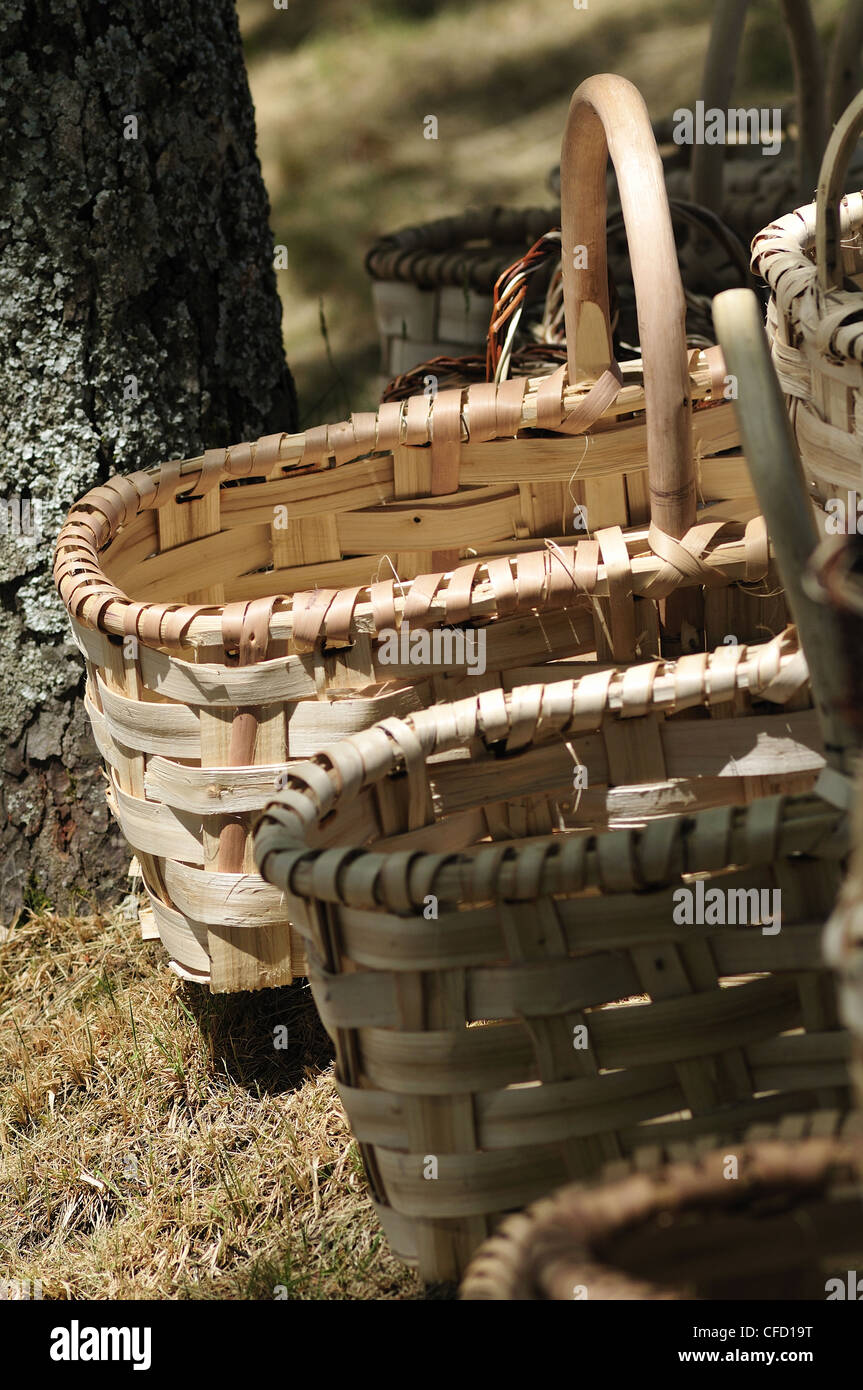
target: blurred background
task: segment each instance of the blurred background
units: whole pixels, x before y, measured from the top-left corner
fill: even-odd
[[[272,0],[237,0],[257,124],[259,153],[271,202],[274,242],[287,248],[289,267],[278,271],[286,354],[298,386],[302,428],[376,405],[380,358],[370,284],[362,262],[371,243],[382,234],[479,205],[555,207],[548,179],[559,158],[561,133],[572,90],[586,77],[601,70],[619,72],[639,86],[655,122],[696,101],[713,6],[709,0],[590,0],[585,10],[563,0],[289,0],[288,9],[276,9]],[[777,0],[754,0],[747,22],[734,97],[736,105],[784,105],[794,87]],[[831,41],[845,0],[813,0],[813,12],[827,46]],[[425,116],[438,117],[438,140],[423,138]]]

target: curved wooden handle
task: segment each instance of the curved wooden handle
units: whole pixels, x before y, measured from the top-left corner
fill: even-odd
[[[657,527],[678,539],[696,522],[696,492],[692,450],[690,392],[685,333],[685,305],[663,171],[645,102],[636,88],[623,77],[601,74],[582,83],[573,95],[563,139],[561,162],[562,248],[564,303],[570,384],[584,377],[598,379],[613,363],[607,280],[606,223],[606,165],[609,154],[616,172],[621,207],[628,238],[644,368],[651,517]]]
[[[841,203],[849,161],[863,128],[863,92],[860,92],[834,128],[821,165],[816,198],[816,257],[819,285],[824,293],[842,287],[843,273],[840,265]]]
[[[808,200],[815,182],[824,139],[824,96],[822,51],[809,0],[779,0],[793,63],[797,108],[798,137],[797,146],[797,188],[801,203]],[[728,110],[745,20],[750,5],[750,0],[716,0],[701,86],[701,95],[705,109]],[[722,210],[725,146],[700,144],[693,147],[691,166],[691,194],[693,201],[717,211]]]

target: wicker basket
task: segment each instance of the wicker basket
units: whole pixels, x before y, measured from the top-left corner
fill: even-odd
[[[368,251],[364,265],[372,281],[372,292],[381,345],[382,385],[427,360],[444,355],[459,357],[484,349],[492,305],[494,286],[499,276],[559,220],[559,209],[510,210],[494,206],[404,229],[380,238]],[[540,295],[542,282],[537,281],[532,288]]]
[[[336,1045],[338,1081],[392,1247],[433,1279],[453,1279],[499,1214],[659,1137],[738,1133],[753,1119],[848,1103],[847,1039],[837,1024],[833,980],[820,961],[820,928],[835,902],[847,840],[847,759],[855,738],[840,710],[841,652],[835,623],[806,591],[801,572],[818,538],[800,498],[804,487],[753,295],[736,291],[717,300],[717,315],[732,370],[740,373],[742,417],[766,511],[777,524],[776,544],[793,611],[820,658],[812,677],[828,750],[816,797],[772,797],[814,783],[811,711],[782,716],[794,748],[764,738],[765,699],[793,702],[802,660],[791,632],[759,648],[588,675],[580,680],[487,692],[384,723],[290,769],[289,791],[268,809],[256,835],[261,875],[286,894],[291,917],[306,939],[314,999]],[[688,926],[673,919],[680,892],[770,888],[782,891],[782,934]],[[704,723],[686,717],[695,705],[739,716]],[[675,761],[686,746],[693,762]]]
[[[573,810],[573,765],[584,758],[577,685],[565,683],[479,697],[384,723],[293,769],[287,794],[267,810],[256,837],[262,875],[286,896],[291,919],[306,938],[313,998],[336,1047],[338,1088],[363,1155],[378,1215],[393,1249],[431,1280],[453,1280],[499,1216],[646,1143],[707,1133],[731,1137],[754,1120],[821,1108],[848,1109],[848,1040],[837,1022],[833,980],[820,960],[821,927],[835,900],[847,841],[846,814],[817,798],[772,798],[670,818],[658,785],[652,821],[644,797],[634,808],[643,828],[590,834],[572,827],[598,819],[586,792]],[[683,925],[682,888],[693,904],[715,890],[781,891],[782,930]],[[683,784],[695,807],[721,795],[721,778],[706,777]],[[619,722],[643,746],[652,716]],[[324,826],[344,847],[313,848]]]
[[[756,1126],[737,1149],[673,1146],[670,1162],[658,1147],[592,1185],[570,1186],[506,1221],[474,1257],[460,1292],[465,1300],[777,1300],[858,1299],[857,1273],[863,1266],[863,1115],[848,1115],[841,1123],[832,1112],[790,1116],[776,1127]]]
[[[803,463],[815,500],[828,511],[821,521],[828,531],[849,525],[852,531],[858,523],[856,498],[848,495],[863,492],[863,335],[859,321],[863,307],[863,252],[860,245],[860,230],[863,225],[863,194],[855,193],[841,199],[849,157],[863,125],[863,95],[857,98],[835,128],[824,157],[815,205],[801,208],[761,231],[753,242],[753,266],[768,282],[771,293],[767,321],[775,365],[786,396]],[[831,516],[837,502],[851,513],[838,522]]]
[[[568,287],[570,367],[542,380],[443,392],[296,436],[275,436],[108,481],[75,506],[58,540],[54,575],[88,666],[88,712],[109,773],[109,800],[138,859],[159,933],[182,972],[220,991],[280,984],[305,971],[302,951],[278,896],[255,875],[248,832],[284,763],[388,716],[473,689],[537,679],[535,667],[553,661],[630,663],[644,656],[721,643],[726,633],[746,643],[785,626],[782,597],[759,598],[739,584],[769,578],[766,534],[742,457],[717,453],[738,443],[732,405],[721,399],[690,412],[690,395],[711,396],[716,362],[688,369],[678,284],[656,282],[674,261],[661,178],[643,149],[644,103],[624,79],[604,78],[585,84],[574,99],[570,127],[570,177],[590,188],[607,158],[599,111],[616,127],[611,147],[645,227],[636,259],[643,296],[645,371],[622,385],[609,356],[601,211],[564,229],[570,245],[590,241],[592,267]],[[403,623],[441,635],[427,660],[382,645]],[[443,634],[452,625],[484,636],[484,671]],[[575,543],[573,499],[587,507],[592,535]],[[696,486],[708,505],[695,515]]]

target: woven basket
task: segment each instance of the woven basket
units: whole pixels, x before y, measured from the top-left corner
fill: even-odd
[[[856,500],[848,495],[863,492],[863,335],[859,321],[863,308],[863,250],[859,241],[863,222],[863,193],[842,197],[849,157],[863,125],[863,95],[857,98],[835,128],[824,157],[815,204],[801,208],[761,231],[753,242],[753,266],[769,284],[771,293],[767,321],[774,362],[786,396],[803,463],[815,500],[829,512],[821,521],[829,532],[841,524],[832,517],[834,499],[851,512],[845,521],[852,531],[858,523]]]
[[[857,1273],[863,1266],[863,1117],[859,1113],[838,1121],[834,1112],[790,1116],[776,1127],[756,1126],[736,1150],[673,1146],[670,1162],[658,1147],[594,1184],[568,1187],[504,1222],[472,1260],[460,1293],[465,1300],[777,1300],[858,1299]]]
[[[287,793],[267,810],[256,835],[256,855],[263,876],[286,894],[291,917],[306,939],[314,999],[336,1046],[338,1082],[392,1247],[431,1279],[453,1279],[499,1214],[659,1137],[738,1133],[752,1120],[824,1106],[847,1108],[847,1039],[837,1025],[833,980],[820,961],[820,928],[835,902],[847,840],[846,762],[856,734],[843,722],[834,672],[842,663],[836,625],[807,592],[800,573],[818,538],[800,497],[804,487],[753,295],[734,291],[716,301],[717,318],[732,369],[740,374],[742,422],[751,442],[754,473],[773,521],[792,608],[820,658],[812,677],[830,765],[819,776],[817,797],[770,797],[814,784],[817,759],[809,710],[781,716],[789,745],[772,744],[764,700],[791,701],[804,672],[792,633],[763,646],[590,675],[579,680],[487,692],[384,723],[290,769]],[[782,891],[781,935],[675,924],[676,892],[771,887]],[[696,706],[740,715],[703,724],[686,716]]]
[[[590,242],[592,267],[568,285],[569,365],[550,378],[443,392],[294,436],[274,436],[112,480],[88,493],[73,510],[58,539],[54,575],[88,666],[87,710],[109,773],[109,801],[139,861],[157,929],[181,972],[220,991],[285,983],[305,970],[301,944],[290,930],[282,901],[255,874],[248,832],[284,763],[385,717],[476,688],[537,679],[535,667],[554,660],[627,663],[734,636],[744,643],[785,627],[782,597],[758,598],[739,584],[770,576],[765,531],[741,455],[714,456],[738,443],[732,405],[720,399],[690,412],[690,395],[710,396],[717,364],[688,369],[678,283],[657,280],[674,261],[661,178],[638,130],[649,127],[641,98],[622,78],[587,82],[574,98],[569,130],[570,178],[589,189],[606,163],[601,113],[616,128],[611,148],[644,226],[636,260],[643,297],[645,376],[622,385],[610,359],[601,214],[574,220],[567,245]],[[422,664],[382,649],[381,635],[403,624],[439,632],[441,649]],[[485,632],[484,673],[440,631],[452,625]],[[587,506],[592,535],[574,544],[574,502]],[[696,516],[696,488],[708,505]]]
[[[491,207],[410,227],[380,238],[368,251],[364,264],[372,282],[372,292],[381,345],[382,385],[425,361],[442,355],[463,356],[484,348],[492,306],[493,289],[498,277],[549,229],[559,224],[559,209],[533,209],[519,210]],[[542,286],[538,280],[532,288],[539,294]]]
[[[599,818],[583,803],[572,813],[573,757],[584,758],[576,686],[566,683],[473,699],[388,721],[293,769],[287,793],[266,811],[256,838],[262,876],[285,893],[292,920],[306,939],[313,995],[336,1050],[338,1088],[362,1153],[378,1215],[393,1250],[430,1280],[453,1280],[501,1215],[664,1134],[677,1139],[707,1133],[731,1137],[755,1120],[814,1108],[848,1109],[848,1040],[837,1022],[833,980],[821,962],[820,929],[835,900],[846,843],[845,813],[816,798],[772,798],[670,818],[657,785],[653,820],[637,805],[642,828],[587,835],[570,827]],[[781,933],[767,936],[757,928],[676,925],[677,891],[700,892],[716,889],[781,891]],[[721,793],[721,777],[684,784],[694,806]],[[344,848],[313,849],[325,822]],[[643,715],[628,726],[646,741]]]

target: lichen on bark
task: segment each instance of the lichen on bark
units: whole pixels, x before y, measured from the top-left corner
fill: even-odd
[[[121,891],[128,853],[109,820],[98,759],[81,710],[81,661],[49,577],[53,540],[71,503],[109,475],[296,425],[296,399],[283,353],[267,199],[255,150],[254,120],[233,0],[109,0],[5,0],[0,12],[0,130],[4,171],[0,192],[0,496],[40,499],[42,538],[0,536],[0,924],[23,903],[29,882],[59,909],[88,892],[97,901]]]

